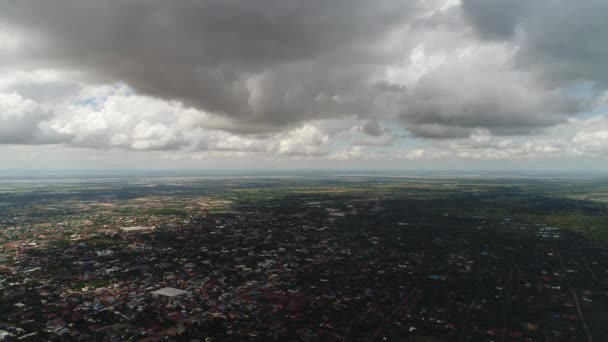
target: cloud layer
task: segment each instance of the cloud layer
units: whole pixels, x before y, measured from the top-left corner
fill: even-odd
[[[608,22],[602,17],[608,10],[606,1],[540,0],[536,1],[466,0],[399,1],[395,0],[181,0],[173,1],[141,0],[21,1],[0,0],[0,144],[61,144],[78,147],[110,149],[247,152],[283,156],[363,157],[367,148],[394,146],[401,139],[420,138],[433,146],[402,152],[408,158],[443,154],[503,156],[561,153],[602,154],[603,130],[594,131],[574,119],[582,112],[597,110],[608,85]],[[573,129],[566,139],[580,148],[578,152],[546,139],[531,138],[530,147],[511,136],[534,136],[563,125]]]

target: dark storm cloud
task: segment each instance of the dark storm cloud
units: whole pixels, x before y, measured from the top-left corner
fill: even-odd
[[[0,0],[0,22],[20,31],[29,40],[13,55],[0,55],[0,63],[23,68],[41,66],[76,71],[87,82],[112,83],[122,81],[138,93],[166,100],[177,100],[226,120],[198,124],[243,135],[284,131],[304,122],[319,119],[353,117],[369,123],[398,118],[413,135],[430,138],[468,137],[475,129],[482,128],[496,134],[530,134],[565,121],[581,107],[563,91],[569,84],[568,77],[600,83],[608,80],[606,44],[605,1],[591,0],[584,2],[552,0],[532,1],[464,0],[463,6],[436,11],[444,1],[356,0],[60,0]],[[54,93],[41,94],[34,86],[16,89],[26,97],[45,102]],[[391,137],[380,128],[368,123],[363,129],[368,136]],[[496,40],[512,48],[520,46],[515,58],[501,50],[496,54]],[[416,47],[423,52],[418,63],[411,55]],[[439,67],[425,58],[434,54],[434,60],[444,60]],[[112,136],[120,137],[123,132],[110,132]],[[472,25],[479,36],[470,35]]]
[[[478,32],[482,37],[490,39],[503,39],[511,37],[514,33],[519,22],[528,12],[528,4],[532,2],[528,0],[463,0],[462,6],[467,16],[475,27],[479,28]]]
[[[481,37],[489,39],[509,41],[520,47],[516,59],[520,67],[542,72],[546,78],[558,84],[576,81],[588,81],[595,82],[604,89],[608,84],[608,21],[606,17],[608,10],[608,1],[598,0],[573,1],[569,0],[537,0],[533,1],[523,0],[506,1],[496,0],[463,0],[463,11]]]
[[[448,68],[440,68],[424,76],[411,90],[403,105],[404,109],[401,115],[401,119],[407,129],[416,136],[430,138],[458,138],[470,136],[475,129],[484,128],[497,135],[516,135],[537,133],[544,128],[566,122],[570,112],[574,113],[582,109],[577,100],[568,97],[560,92],[543,89],[533,79],[498,68],[485,69],[479,64],[477,70],[453,65]]]
[[[139,92],[167,99],[177,99],[198,108],[238,118],[246,123],[279,126],[303,119],[333,115],[351,114],[359,109],[350,94],[356,88],[361,87],[366,76],[357,58],[373,64],[372,53],[363,49],[414,12],[415,2],[351,0],[205,0],[152,1],[146,0],[79,1],[59,0],[42,2],[29,0],[17,1],[1,0],[0,5],[0,20],[25,29],[29,36],[37,38],[36,44],[29,44],[28,59],[38,58],[54,65],[79,68],[101,81],[124,81]]]

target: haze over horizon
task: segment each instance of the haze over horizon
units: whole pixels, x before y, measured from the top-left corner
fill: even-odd
[[[327,169],[371,170],[608,171],[608,20],[608,1],[596,0],[578,2],[562,0],[422,0],[408,1],[386,0],[179,0],[170,2],[137,0],[47,0],[0,0],[0,162],[3,170],[225,170],[304,170]]]

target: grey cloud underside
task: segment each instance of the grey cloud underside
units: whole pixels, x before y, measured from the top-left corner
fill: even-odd
[[[584,4],[554,0],[533,1],[464,0],[463,5],[425,17],[433,1],[365,0],[107,0],[47,0],[0,0],[0,21],[23,31],[30,40],[19,52],[19,56],[3,57],[8,64],[26,67],[41,65],[83,72],[87,82],[111,83],[124,81],[138,93],[169,100],[178,100],[189,106],[227,118],[209,126],[243,135],[283,131],[316,119],[355,117],[368,123],[361,130],[371,137],[392,137],[377,124],[382,118],[398,119],[413,135],[428,138],[466,137],[480,127],[500,135],[533,133],[563,122],[582,108],[578,102],[563,95],[571,74],[578,79],[600,83],[608,79],[606,44],[599,44],[607,24],[593,12],[607,9],[601,1],[591,0]],[[413,48],[422,44],[432,53],[479,46],[497,41],[522,45],[515,59],[492,62],[494,55],[482,55],[468,62],[451,61],[407,85],[383,78],[389,66],[407,64]],[[53,94],[37,95],[34,88],[17,89],[27,98],[45,101]],[[163,150],[182,147],[181,132],[175,132],[175,138],[162,145]],[[552,17],[559,17],[574,27],[573,33],[553,22]],[[539,71],[560,77],[549,80],[537,75]],[[470,25],[480,34],[480,41],[470,35]],[[521,77],[520,69],[533,70],[528,77]],[[563,9],[546,8],[539,4],[560,5]],[[43,127],[45,119],[37,117],[38,127]],[[565,44],[566,38],[573,46],[572,50]],[[575,15],[567,18],[568,10]]]
[[[478,128],[486,128],[496,135],[522,135],[535,133],[544,128],[566,122],[569,115],[582,109],[580,102],[556,91],[546,90],[540,87],[533,81],[520,75],[494,69],[475,73],[468,69],[453,66],[446,70],[438,70],[422,78],[412,90],[404,104],[401,118],[405,125],[414,135],[429,138],[467,137]]]
[[[519,20],[527,14],[527,6],[530,0],[512,0],[508,1],[500,0],[465,0],[462,2],[464,11],[471,22],[478,29],[478,33],[483,37],[487,39],[506,39],[512,36],[515,32]]]
[[[37,57],[58,66],[81,68],[100,81],[124,81],[139,92],[167,99],[177,99],[198,108],[237,118],[245,125],[280,126],[305,119],[347,114],[367,115],[363,99],[353,93],[369,91],[366,84],[371,65],[377,62],[373,52],[364,49],[373,41],[412,14],[415,6],[392,0],[369,1],[359,0],[308,1],[300,0],[246,0],[175,1],[170,3],[159,1],[51,1],[43,3],[25,0],[17,2],[1,1],[1,20],[26,29],[30,36],[39,38],[25,53],[31,58]]]
[[[608,12],[608,1],[600,0],[571,1],[567,0],[538,0],[534,1],[522,0],[505,1],[499,0],[463,0],[463,11],[481,37],[486,39],[512,42],[520,47],[516,56],[516,61],[520,67],[542,72],[545,78],[558,84],[574,81],[591,81],[601,88],[608,86],[608,21],[605,16]]]
[[[379,136],[383,135],[384,132],[382,128],[377,121],[367,121],[369,122],[365,122],[361,128],[361,131],[367,135],[372,136]]]

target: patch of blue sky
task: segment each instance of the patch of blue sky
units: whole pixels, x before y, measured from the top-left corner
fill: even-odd
[[[72,105],[78,107],[87,107],[97,111],[101,110],[104,104],[110,96],[118,95],[125,96],[132,96],[137,95],[133,89],[122,83],[118,83],[110,86],[110,91],[105,92],[103,96],[96,96],[92,97],[78,98],[71,102]]]
[[[335,152],[338,151],[346,150],[351,146],[351,142],[344,140],[335,140],[337,141],[333,141],[330,145],[330,149]]]
[[[566,92],[568,94],[576,99],[583,100],[583,101],[587,100],[593,102],[595,98],[599,95],[597,87],[591,82],[580,82],[568,88]],[[582,119],[588,119],[600,115],[608,113],[608,103],[597,103],[588,110],[577,115],[577,118]]]
[[[85,107],[90,108],[96,111],[98,111],[102,109],[102,105],[108,97],[92,97],[94,98],[90,98],[78,99],[70,103],[74,106],[79,107]]]
[[[593,97],[596,93],[596,91],[593,83],[589,82],[580,82],[570,86],[566,89],[566,93],[575,98],[580,99],[589,99]]]

